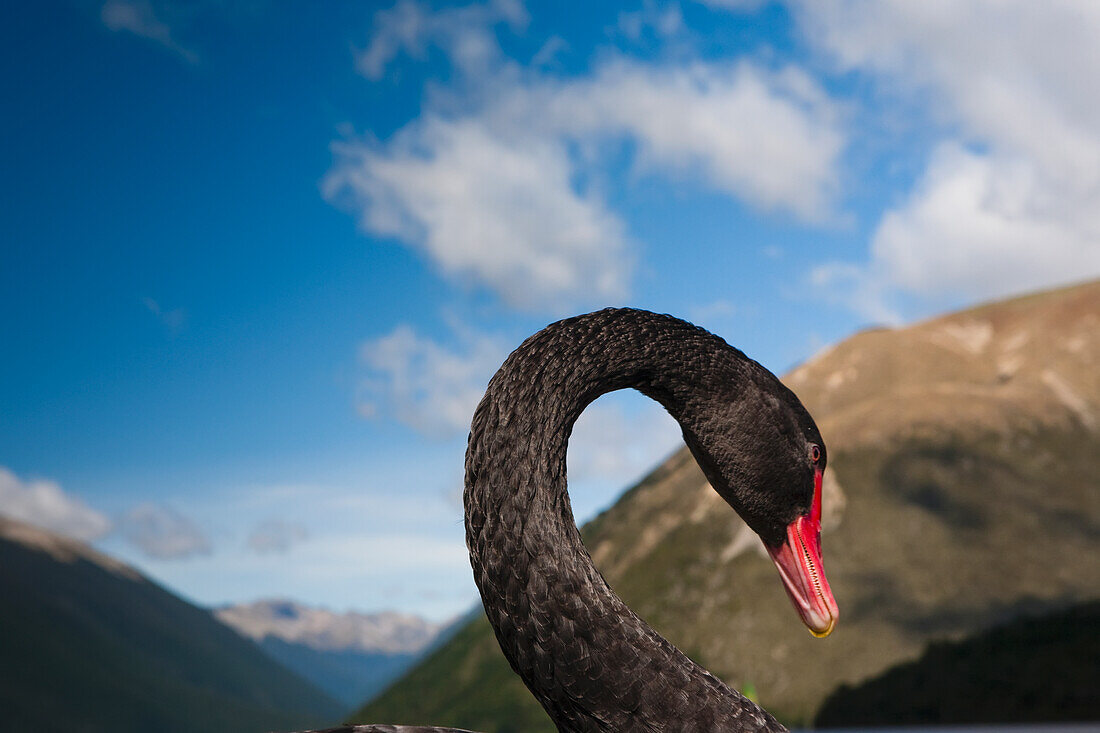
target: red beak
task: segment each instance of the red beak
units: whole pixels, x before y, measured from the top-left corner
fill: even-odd
[[[838,618],[838,608],[823,569],[820,544],[820,532],[822,481],[822,470],[817,470],[815,474],[815,490],[813,504],[809,515],[797,518],[787,528],[787,540],[777,548],[766,547],[777,567],[787,592],[804,623],[815,636],[824,637],[831,632]]]

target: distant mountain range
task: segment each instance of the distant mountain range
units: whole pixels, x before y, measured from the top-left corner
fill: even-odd
[[[277,663],[255,645],[213,617],[212,613],[183,601],[128,566],[80,543],[28,525],[0,517],[0,731],[140,733],[243,733],[320,727],[338,721],[344,706]]]
[[[338,613],[285,600],[274,599],[220,608],[214,612],[218,619],[259,644],[269,655],[351,708],[362,704],[403,673],[437,638],[443,627],[415,616],[390,612],[367,614],[352,612]]]
[[[836,631],[827,640],[812,639],[801,626],[758,539],[712,491],[686,449],[677,452],[582,531],[598,568],[630,606],[692,657],[737,688],[753,687],[761,703],[789,725],[811,725],[825,703],[843,684],[853,689],[899,665],[916,662],[932,644],[959,642],[1015,620],[1053,613],[1100,597],[1100,460],[1100,281],[995,303],[899,329],[878,328],[857,334],[795,369],[784,379],[815,415],[829,449],[823,538],[825,566],[842,614]],[[427,722],[485,731],[551,732],[555,728],[507,665],[483,616],[476,618],[352,719],[364,722]],[[996,682],[968,691],[975,708],[990,706]],[[1019,656],[1047,653],[1024,645],[1012,650]]]

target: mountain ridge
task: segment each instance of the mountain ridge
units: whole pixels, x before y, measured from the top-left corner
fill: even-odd
[[[230,733],[300,728],[334,721],[342,706],[265,655],[261,650],[203,610],[177,597],[130,567],[81,543],[23,523],[0,517],[0,709],[0,730],[71,731],[156,731],[166,733],[199,730]]]
[[[390,611],[367,613],[352,611],[340,613],[286,599],[262,599],[250,603],[229,605],[214,609],[215,616],[244,635],[257,641],[269,636],[321,650],[353,650],[371,653],[417,653],[430,645],[438,633],[447,624],[429,622],[415,615]]]

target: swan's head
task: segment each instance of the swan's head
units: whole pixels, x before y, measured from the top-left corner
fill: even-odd
[[[827,636],[835,626],[839,611],[823,569],[820,539],[822,503],[822,482],[827,460],[825,445],[814,421],[796,396],[769,372],[753,363],[751,379],[758,389],[721,391],[695,410],[696,419],[685,425],[685,439],[713,487],[761,538],[777,568],[785,588],[803,622],[815,636]]]
[[[787,593],[804,623],[815,636],[823,637],[831,634],[838,617],[838,607],[824,572],[820,542],[822,494],[822,485],[824,466],[824,446],[812,445],[810,449],[813,454],[821,456],[820,465],[814,472],[814,495],[810,511],[799,515],[787,525],[784,539],[775,545],[765,541],[765,546],[778,570]]]

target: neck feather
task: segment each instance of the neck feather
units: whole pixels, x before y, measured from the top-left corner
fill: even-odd
[[[563,731],[679,729],[706,730],[781,729],[771,717],[698,666],[634,615],[604,581],[581,541],[566,492],[566,450],[573,423],[588,404],[605,392],[632,387],[659,401],[680,423],[689,441],[702,428],[700,402],[710,391],[739,389],[755,364],[720,339],[681,320],[640,311],[610,309],[556,323],[528,339],[511,355],[491,382],[474,416],[466,460],[465,501],[467,539],[475,578],[489,619],[506,658]]]

